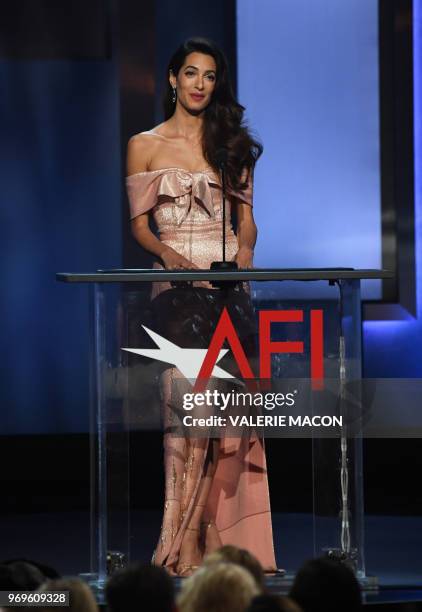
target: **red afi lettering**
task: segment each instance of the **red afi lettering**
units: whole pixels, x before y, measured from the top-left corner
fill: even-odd
[[[260,379],[271,379],[271,355],[277,353],[304,353],[304,341],[271,341],[271,323],[276,322],[290,323],[295,322],[303,322],[303,310],[261,310],[259,314]],[[194,391],[200,390],[206,386],[205,381],[212,377],[212,372],[224,343],[227,339],[243,379],[253,379],[254,375],[229,315],[226,307],[224,307],[199,373],[195,386]],[[313,383],[313,388],[322,388],[322,382],[324,375],[323,342],[323,310],[310,310],[310,327],[311,339],[310,348],[311,376]]]

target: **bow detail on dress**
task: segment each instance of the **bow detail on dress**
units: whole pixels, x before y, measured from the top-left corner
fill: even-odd
[[[164,196],[161,201],[165,201],[170,196],[174,201],[174,216],[177,226],[181,225],[191,209],[192,205],[197,205],[207,212],[211,218],[215,218],[215,212],[211,186],[221,190],[221,186],[217,174],[211,169],[192,173],[183,169],[175,168],[163,168],[163,169],[141,172],[126,177],[126,182],[130,206],[130,215],[131,219],[152,209],[155,205],[160,203],[160,196]],[[252,206],[252,181],[249,181],[247,189],[242,191],[234,191],[228,188],[227,197],[235,198]]]
[[[208,172],[198,172],[192,173],[179,169],[162,174],[158,191],[158,195],[166,195],[174,198],[175,208],[174,210],[177,226],[180,226],[186,218],[193,205],[197,205],[206,210],[211,218],[215,218],[214,204],[210,184],[218,185]]]

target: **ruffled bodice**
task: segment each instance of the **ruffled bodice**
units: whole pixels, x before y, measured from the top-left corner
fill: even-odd
[[[131,219],[151,209],[160,235],[178,228],[186,230],[193,226],[204,231],[215,229],[221,231],[222,215],[222,191],[218,175],[211,169],[193,173],[179,168],[166,168],[157,170],[136,173],[126,178],[126,182],[130,206],[130,215]],[[228,202],[238,199],[252,206],[252,182],[245,191],[227,190],[227,198]],[[226,207],[226,221],[230,227],[230,206]]]

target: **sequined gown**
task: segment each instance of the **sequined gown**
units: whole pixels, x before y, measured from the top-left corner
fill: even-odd
[[[202,269],[209,268],[212,261],[221,259],[222,245],[222,193],[218,175],[210,168],[194,173],[175,167],[136,173],[126,178],[131,219],[150,210],[159,232],[159,239]],[[274,571],[276,567],[274,551],[265,453],[262,439],[253,434],[248,438],[223,438],[218,453],[217,465],[212,478],[211,487],[203,508],[203,520],[214,525],[223,544],[231,544],[247,549],[257,557],[266,571]],[[165,501],[162,525],[157,546],[152,561],[176,572],[184,534],[193,513],[201,500],[201,487],[203,483],[209,440],[176,438],[165,432],[164,438]],[[168,367],[162,375],[161,384],[162,408],[165,422],[171,401],[171,381],[176,369]],[[238,249],[238,242],[227,213],[226,224],[226,258],[233,259]],[[252,207],[252,181],[245,191],[228,191],[226,211],[230,214],[230,205],[238,199]],[[153,283],[152,299],[162,295],[170,286],[168,282]],[[154,262],[154,268],[163,268],[159,262]],[[208,282],[196,283],[209,288]],[[206,545],[207,530],[204,536]]]

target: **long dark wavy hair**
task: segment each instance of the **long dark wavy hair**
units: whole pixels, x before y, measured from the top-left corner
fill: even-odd
[[[187,56],[194,51],[212,56],[216,64],[216,81],[211,100],[204,112],[204,123],[202,141],[204,158],[218,172],[217,152],[222,149],[227,149],[226,178],[228,186],[234,190],[241,190],[246,188],[248,179],[258,159],[263,151],[263,145],[252,137],[243,119],[245,108],[236,101],[231,84],[227,59],[222,51],[209,39],[194,37],[186,40],[175,52],[169,62],[167,72],[167,85],[164,92],[163,101],[165,120],[169,119],[174,113],[176,104],[172,100],[172,89],[168,79],[170,69],[176,78]],[[242,174],[246,168],[247,174],[242,182]]]

